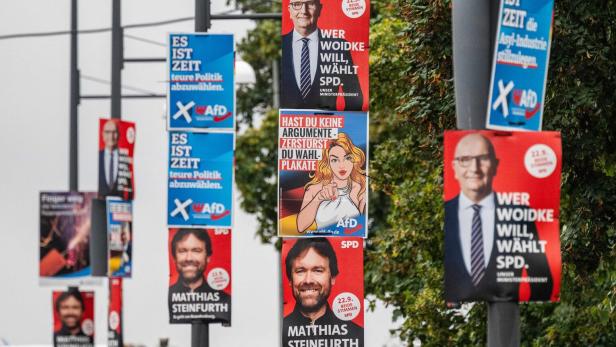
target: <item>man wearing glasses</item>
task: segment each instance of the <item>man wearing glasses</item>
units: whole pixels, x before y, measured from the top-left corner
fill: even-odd
[[[350,52],[342,49],[334,50],[347,42],[342,37],[324,37],[323,32],[318,28],[317,23],[323,7],[320,0],[290,0],[288,8],[290,18],[294,25],[294,29],[282,37],[282,69],[281,108],[312,108],[336,110],[337,92],[344,92],[345,110],[362,110],[363,96]],[[334,63],[322,61],[332,57],[337,57],[333,60],[341,60],[336,63],[337,71],[322,71],[322,65]],[[337,36],[342,36],[340,30],[336,30]]]
[[[461,138],[456,147],[452,164],[455,178],[460,186],[460,194],[445,203],[445,296],[447,302],[483,300],[488,301],[518,301],[520,283],[512,282],[496,282],[497,271],[510,272],[511,277],[521,277],[522,268],[501,270],[497,267],[497,238],[496,225],[500,222],[496,211],[499,207],[492,186],[499,164],[493,144],[485,137],[478,133],[471,133]],[[533,264],[528,269],[528,276],[548,278],[546,283],[530,283],[531,291],[531,300],[538,298],[549,298],[552,288],[552,280],[546,258],[544,253],[536,254],[525,254],[525,264]],[[532,233],[534,240],[538,238],[534,222],[526,222],[522,229]]]

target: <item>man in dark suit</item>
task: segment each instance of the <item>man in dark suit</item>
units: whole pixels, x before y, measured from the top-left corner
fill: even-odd
[[[473,133],[463,137],[457,144],[454,159],[452,163],[455,177],[461,188],[460,194],[445,203],[445,296],[447,302],[474,301],[518,301],[520,282],[513,280],[522,276],[523,267],[527,266],[527,277],[546,279],[541,282],[530,282],[531,293],[530,300],[549,300],[552,289],[552,279],[546,257],[544,253],[499,252],[497,248],[497,240],[507,240],[513,237],[500,237],[497,232],[497,225],[505,221],[498,221],[497,209],[509,206],[500,205],[492,188],[493,179],[496,174],[499,163],[492,143],[479,133]],[[524,260],[524,266],[509,268],[504,268],[502,256],[517,257]],[[520,228],[533,235],[532,240],[539,240],[534,222],[520,222]]]
[[[311,108],[336,110],[337,95],[341,84],[345,103],[344,110],[361,110],[363,103],[363,94],[357,76],[357,71],[353,67],[352,57],[348,50],[333,50],[337,46],[347,42],[342,38],[324,37],[323,33],[318,29],[317,24],[322,8],[321,0],[291,0],[288,6],[290,17],[294,24],[294,30],[283,36],[282,41],[282,73],[281,108]],[[322,70],[324,64],[335,65],[323,61],[323,57],[341,57],[343,62],[339,62],[334,66],[344,71],[328,72]],[[336,79],[325,86],[325,79],[330,77]]]
[[[118,170],[119,158],[118,143],[119,133],[118,126],[114,120],[109,120],[103,125],[102,137],[105,148],[99,151],[99,185],[98,192],[101,197],[109,196],[119,196],[121,195],[118,189]]]

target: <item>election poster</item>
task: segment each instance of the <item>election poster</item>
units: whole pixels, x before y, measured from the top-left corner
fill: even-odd
[[[231,325],[231,229],[207,229],[181,228],[179,229],[169,229],[168,247],[169,251],[169,267],[170,271],[168,301],[170,324],[188,324],[195,321],[200,321],[210,323],[217,322],[226,325]]]
[[[98,191],[99,197],[116,196],[126,200],[132,200],[134,197],[134,183],[133,158],[135,139],[135,123],[124,121],[117,119],[100,119],[99,124],[99,134]]]
[[[368,186],[367,172],[368,154],[368,113],[351,111],[327,112],[312,110],[280,110],[279,122],[278,163],[278,211],[279,217],[278,236],[367,236]]]
[[[90,291],[80,291],[75,287],[71,287],[66,291],[53,291],[52,296],[54,310],[53,315],[54,328],[53,329],[53,341],[54,347],[94,347],[94,292]]]
[[[39,212],[40,216],[39,255],[39,277],[44,278],[78,278],[90,275],[90,254],[89,249],[90,245],[91,213],[92,199],[96,197],[96,192],[40,192],[40,199]]]
[[[122,319],[123,315],[122,306],[122,278],[109,278],[109,295],[108,318],[108,336],[107,334],[108,347],[123,347],[123,338]]]
[[[561,137],[559,132],[446,131],[444,143],[445,258],[445,297],[447,302],[486,301],[492,302],[503,301],[523,302],[532,301],[559,301],[561,266],[559,231],[559,208],[562,158],[561,151]]]
[[[234,38],[232,34],[174,33],[169,35],[168,68],[168,130],[224,130],[232,132],[235,130],[235,101],[234,78]]]
[[[338,1],[316,0],[282,0],[282,21],[281,107],[284,108],[365,111],[369,110],[369,42],[370,0],[342,0]]]
[[[234,133],[207,133],[169,132],[168,199],[168,225],[175,226],[223,227],[232,228],[233,215],[232,211],[233,203],[234,141]]]
[[[320,346],[344,346],[364,347],[364,313],[363,239],[356,237],[333,238],[321,237],[313,238],[284,238],[282,249],[283,317],[282,346],[289,347]]]
[[[489,101],[487,116],[486,127],[492,129],[526,131],[539,131],[542,127],[543,110],[545,103],[545,95],[552,31],[554,0],[535,0],[531,1],[515,0],[506,0],[501,2],[494,55],[493,59]]]
[[[132,269],[132,201],[124,201],[118,198],[108,197],[106,203],[107,218],[108,252],[108,273],[110,277],[131,277]]]

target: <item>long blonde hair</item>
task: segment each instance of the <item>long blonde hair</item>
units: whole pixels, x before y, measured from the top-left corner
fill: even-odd
[[[305,185],[305,190],[312,185],[318,184],[322,182],[325,185],[329,184],[332,180],[333,172],[329,164],[329,154],[332,148],[336,146],[343,148],[346,154],[352,154],[353,169],[348,179],[355,182],[360,185],[359,196],[365,192],[366,188],[365,170],[363,169],[366,160],[364,152],[359,148],[355,146],[350,138],[343,132],[338,133],[338,138],[329,140],[322,152],[322,158],[318,161],[316,171],[310,175],[311,179],[312,180]],[[349,188],[351,188],[351,182],[349,182]]]

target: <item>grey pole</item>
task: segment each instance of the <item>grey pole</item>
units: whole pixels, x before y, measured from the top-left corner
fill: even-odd
[[[453,37],[454,80],[457,128],[462,129],[485,129],[490,79],[498,19],[500,1],[480,0],[454,0],[452,17]],[[489,347],[515,347],[520,346],[520,317],[519,304],[515,302],[487,302],[488,322],[487,341]]]
[[[121,26],[121,0],[113,0],[112,5],[112,41],[111,58],[112,62],[111,73],[111,118],[121,119],[121,76],[123,65],[123,34]]]
[[[272,63],[272,85],[273,101],[272,105],[274,109],[278,109],[280,106],[279,80],[279,63],[277,59],[275,59]]]
[[[211,11],[210,0],[195,0],[195,32],[207,32],[211,26],[210,9]],[[200,321],[196,321],[191,324],[191,347],[209,347],[209,324]]]
[[[70,47],[70,82],[69,133],[69,191],[78,191],[78,116],[79,94],[79,74],[77,58],[77,0],[71,0],[71,24]]]

